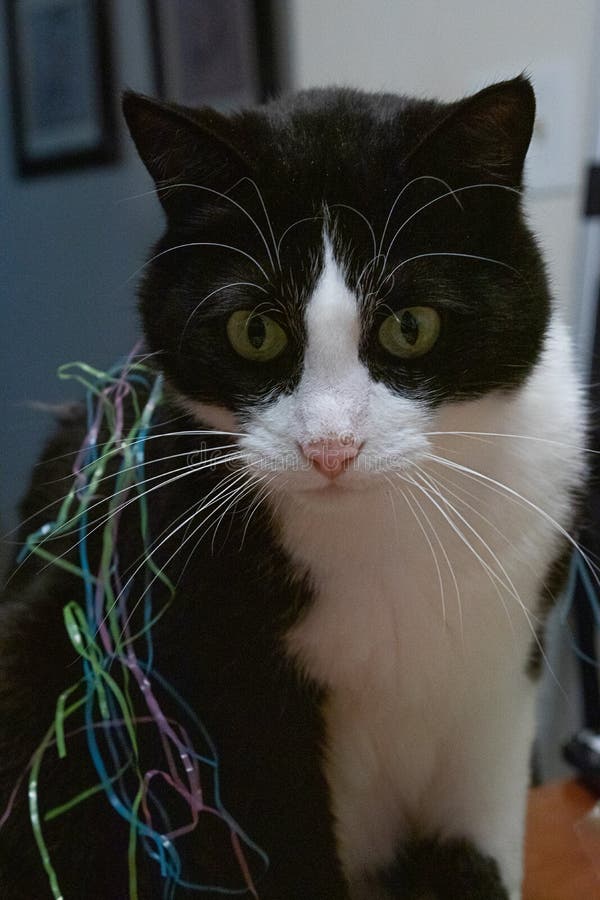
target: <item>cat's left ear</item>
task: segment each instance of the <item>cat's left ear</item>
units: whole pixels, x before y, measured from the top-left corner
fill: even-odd
[[[532,135],[535,117],[535,95],[529,79],[523,75],[514,79],[494,84],[451,106],[448,115],[439,122],[430,134],[426,135],[411,155],[410,163],[424,169],[436,162],[436,170],[445,169],[452,184],[487,181],[517,188],[521,185],[525,158]]]
[[[168,216],[175,217],[190,203],[207,202],[219,192],[226,192],[248,173],[249,167],[239,151],[234,147],[231,120],[215,110],[208,108],[198,110],[160,101],[132,92],[125,92],[123,99],[123,113],[140,157],[156,183],[158,196]],[[190,185],[208,189],[203,192],[190,190]]]

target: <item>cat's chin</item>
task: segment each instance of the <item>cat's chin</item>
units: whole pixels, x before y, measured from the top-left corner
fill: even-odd
[[[334,480],[319,477],[318,481],[311,479],[309,483],[303,482],[298,482],[286,485],[285,492],[308,502],[325,503],[333,503],[361,495],[370,492],[385,490],[385,480],[374,476],[351,477],[347,478],[343,476]]]

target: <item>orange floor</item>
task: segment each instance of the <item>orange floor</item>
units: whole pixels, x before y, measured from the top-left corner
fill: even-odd
[[[573,780],[548,784],[532,790],[530,794],[527,827],[525,879],[523,900],[600,900],[600,825],[583,833],[587,839],[585,848],[574,827],[593,807],[596,799]],[[596,861],[594,866],[592,855]]]

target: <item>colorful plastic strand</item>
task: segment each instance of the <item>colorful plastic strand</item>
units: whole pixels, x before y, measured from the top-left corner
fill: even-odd
[[[117,814],[129,824],[127,855],[130,900],[138,900],[137,860],[142,852],[155,861],[164,880],[163,900],[170,900],[178,886],[191,891],[258,897],[245,853],[251,851],[266,869],[269,860],[236,823],[221,803],[218,758],[214,744],[194,711],[155,669],[152,630],[174,599],[175,587],[152,559],[152,543],[145,490],[145,446],[162,394],[162,378],[135,360],[136,347],[124,364],[106,373],[80,362],[61,367],[58,377],[75,379],[86,389],[87,431],[72,468],[73,481],[54,519],[27,537],[19,560],[33,554],[83,580],[84,604],[69,600],[63,609],[66,632],[81,661],[84,675],[58,697],[53,722],[31,759],[28,792],[31,825],[54,899],[62,900],[62,894],[43,833],[43,824],[68,814],[70,810],[102,792]],[[183,877],[184,866],[177,848],[178,839],[196,829],[202,815],[219,817],[229,828],[232,850],[243,886],[237,888],[193,883]],[[40,788],[44,757],[51,747],[68,766],[69,744],[75,735],[83,733],[98,782],[45,812],[40,812]],[[144,560],[140,569],[141,597],[132,603],[134,577],[124,583],[119,572],[118,544],[122,510],[131,502],[137,505]],[[89,554],[89,510],[98,503],[99,486],[114,470],[114,487],[101,520],[100,560],[96,571],[92,571]],[[152,786],[157,782],[178,795],[190,811],[183,822],[170,822]],[[155,728],[163,758],[163,766],[144,770],[139,728]],[[179,714],[197,730],[208,752],[199,752],[192,746],[187,727],[165,715],[160,697],[161,693],[179,709]],[[51,540],[74,532],[78,534],[77,561],[52,554]],[[154,608],[153,585],[160,584],[167,599],[158,610]],[[202,780],[208,775],[213,803],[206,804]],[[131,615],[141,605],[141,627],[134,631]],[[14,804],[18,784],[0,821],[0,828]],[[76,714],[83,717],[83,726],[69,729],[68,724]],[[145,650],[140,660],[136,648],[141,641]],[[148,715],[136,714],[141,701]]]
[[[29,809],[31,825],[45,871],[48,877],[50,887],[54,900],[65,900],[59,886],[56,874],[51,862],[49,852],[42,831],[39,809],[38,788],[40,770],[43,757],[50,743],[54,730],[52,726],[46,733],[34,756],[30,771],[28,786]]]

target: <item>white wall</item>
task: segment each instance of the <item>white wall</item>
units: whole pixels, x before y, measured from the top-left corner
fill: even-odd
[[[594,38],[598,49],[597,0],[502,0],[496,3],[484,0],[302,0],[291,0],[292,82],[299,87],[333,83],[454,100],[496,79],[512,77],[523,70],[540,79],[549,66],[559,64],[567,69],[570,78],[565,97],[568,149],[573,159],[567,180],[559,189],[531,193],[529,206],[532,226],[539,235],[547,255],[555,294],[572,312],[574,305],[574,272],[583,160],[590,145],[590,105]]]

